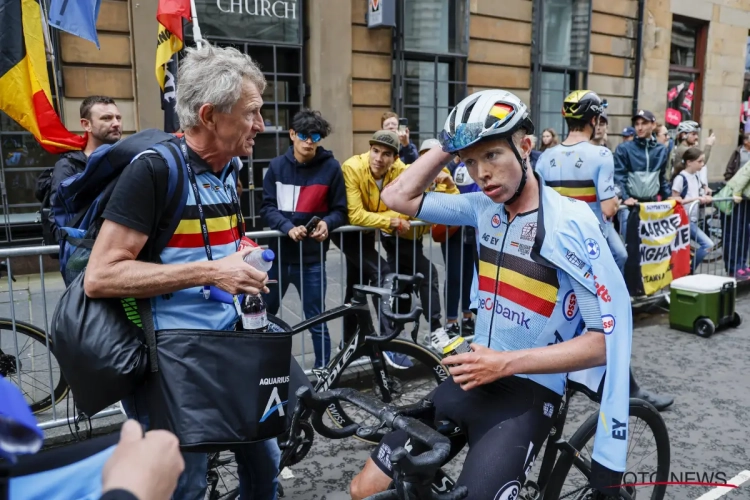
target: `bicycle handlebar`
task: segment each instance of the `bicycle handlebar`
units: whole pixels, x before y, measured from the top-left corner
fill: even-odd
[[[390,288],[384,287],[376,287],[365,285],[355,285],[354,290],[364,294],[380,296],[381,302],[381,312],[385,318],[397,324],[402,325],[411,322],[415,322],[414,333],[419,329],[419,317],[423,311],[422,307],[416,306],[409,312],[403,314],[397,313],[392,310],[394,299],[399,298],[403,300],[408,300],[410,296],[404,292],[409,287],[418,287],[421,283],[424,277],[421,273],[417,273],[413,276],[393,273],[388,273],[383,280],[385,285],[391,284]],[[365,341],[376,343],[384,343],[392,340],[400,334],[400,329],[395,329],[389,336],[367,336]]]
[[[375,397],[362,393],[350,388],[332,389],[326,392],[314,393],[310,388],[305,386],[297,390],[296,394],[299,401],[312,411],[311,422],[317,433],[330,439],[339,439],[355,435],[368,436],[384,427],[394,430],[403,430],[411,438],[427,446],[429,450],[414,456],[402,447],[396,448],[391,455],[391,461],[398,479],[403,480],[405,488],[413,484],[429,485],[439,468],[448,458],[451,446],[448,438],[419,420],[403,415],[398,407],[381,401]],[[322,416],[328,407],[340,400],[346,401],[378,418],[380,424],[374,428],[362,428],[357,423],[338,429],[329,427],[323,423]],[[424,500],[458,500],[465,497],[469,492],[464,488],[458,488],[446,494],[437,494],[428,490],[428,497],[423,496]],[[381,499],[400,499],[399,490],[385,492],[369,498],[372,500]]]

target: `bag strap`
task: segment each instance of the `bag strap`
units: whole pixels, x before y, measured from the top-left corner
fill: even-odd
[[[683,186],[680,193],[680,197],[684,199],[687,194],[688,188],[688,179],[682,171],[679,175],[683,180]]]
[[[154,145],[154,150],[164,158],[167,164],[169,171],[168,175],[167,206],[164,213],[169,217],[169,223],[166,228],[157,235],[154,241],[153,250],[154,255],[158,257],[167,245],[178,225],[181,219],[187,200],[188,192],[185,185],[186,168],[183,156],[175,144],[170,141],[160,144]]]
[[[158,372],[158,366],[155,331],[155,325],[154,325],[150,299],[137,299],[137,305],[148,349],[149,366],[152,373]]]

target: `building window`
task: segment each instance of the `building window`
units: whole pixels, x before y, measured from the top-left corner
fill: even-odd
[[[563,137],[567,135],[567,127],[560,113],[561,106],[566,95],[576,89],[585,88],[587,83],[589,56],[589,41],[591,13],[591,0],[534,0],[534,45],[540,49],[533,53],[532,104],[532,117],[538,129],[553,128]]]
[[[423,140],[437,137],[450,111],[466,94],[466,67],[468,51],[468,2],[464,0],[411,0],[400,2],[400,8],[394,59],[393,99],[394,109],[409,121],[410,138],[418,147]]]
[[[668,108],[666,115],[666,121],[668,128],[675,128],[681,121],[690,120],[700,121],[703,79],[708,28],[708,24],[702,21],[674,16],[673,20],[670,53],[669,82],[667,93]]]

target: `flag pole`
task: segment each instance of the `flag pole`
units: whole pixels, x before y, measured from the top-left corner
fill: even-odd
[[[199,50],[201,47],[202,49],[203,40],[199,25],[195,0],[190,0],[191,8],[191,12],[193,31],[193,37]]]
[[[42,26],[42,32],[44,37],[46,52],[48,59],[51,64],[54,82],[51,86],[57,101],[57,112],[62,122],[63,116],[63,107],[61,97],[59,93],[58,77],[55,60],[55,56],[49,24],[47,9],[44,1],[40,1],[40,5]]]

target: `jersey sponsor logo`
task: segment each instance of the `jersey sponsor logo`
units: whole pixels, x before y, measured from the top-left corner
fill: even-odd
[[[482,236],[482,240],[488,243],[493,246],[498,244],[500,241],[500,237],[503,234],[499,234],[499,236],[493,236],[485,232]]]
[[[569,290],[566,294],[563,301],[563,313],[565,318],[570,321],[575,317],[578,311],[578,307],[577,300],[576,296],[573,290]]]
[[[494,500],[517,500],[520,492],[521,487],[520,482],[516,481],[512,481],[507,483],[502,487],[500,489],[496,495],[495,494]]]
[[[579,169],[583,166],[583,160],[579,157],[574,166]]]
[[[278,386],[274,386],[274,387],[268,401],[263,414],[259,422],[261,423],[263,422],[274,413],[278,411],[279,417],[284,417],[285,413],[283,407],[288,401],[281,401],[278,390]]]
[[[392,450],[387,444],[381,443],[378,452],[378,459],[388,470],[392,470],[392,466],[390,458]]]
[[[602,147],[599,152],[599,154],[601,157],[605,157],[611,154],[609,150],[606,148]]]
[[[584,279],[587,279],[592,276],[593,271],[591,267],[589,267],[589,268],[584,275]]]
[[[594,276],[595,283],[594,284],[597,291],[597,294],[603,302],[609,303],[612,300],[606,285],[602,284],[597,281],[597,276]]]
[[[491,224],[493,228],[498,228],[502,222],[501,218],[499,214],[494,214],[491,219]]]
[[[553,416],[554,412],[554,406],[552,403],[546,402],[543,405],[543,412],[544,416],[550,418]]]
[[[597,260],[600,255],[600,248],[598,243],[594,239],[590,238],[585,240],[586,251],[592,260]]]
[[[530,245],[520,244],[518,246],[519,255],[520,254],[523,256],[528,256],[530,253],[532,248]]]
[[[586,263],[581,259],[573,252],[567,249],[566,254],[566,258],[570,263],[574,265],[580,269],[582,269],[585,267]]]
[[[536,235],[537,227],[537,222],[530,222],[525,224],[522,228],[520,238],[523,240],[534,241]]]
[[[623,421],[619,421],[612,417],[612,438],[620,440],[627,440],[627,424],[628,422],[625,418]]]
[[[547,344],[548,346],[555,345],[564,341],[564,340],[558,331],[555,331],[554,333],[554,337],[555,337],[554,341]]]
[[[493,298],[486,298],[479,301],[481,307],[487,310],[490,310],[494,309],[495,314],[497,314],[520,326],[524,326],[528,331],[530,328],[529,322],[531,318],[525,316],[525,311],[518,312],[504,306],[502,302]]]
[[[606,334],[610,334],[615,330],[616,321],[613,315],[609,314],[602,316],[602,322],[605,335]]]
[[[495,294],[526,309],[549,318],[552,314],[556,305],[559,286],[556,269],[547,267],[508,252],[503,253],[482,244],[479,253],[479,275],[478,286],[479,290],[491,294]],[[495,306],[490,304],[484,307],[489,310]],[[499,269],[497,263],[502,263]]]

